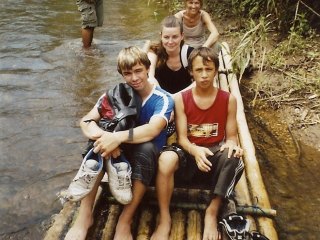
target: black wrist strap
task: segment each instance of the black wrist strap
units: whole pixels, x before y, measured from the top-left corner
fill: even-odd
[[[133,141],[133,128],[130,128],[129,130],[128,141]]]
[[[95,120],[93,119],[87,119],[89,120],[85,120],[82,122],[89,123],[93,121],[95,122]]]

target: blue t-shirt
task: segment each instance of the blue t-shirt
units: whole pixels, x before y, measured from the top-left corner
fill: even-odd
[[[174,106],[174,102],[170,94],[158,86],[155,86],[147,98],[142,104],[139,120],[139,125],[142,125],[148,123],[152,117],[162,117],[168,123],[170,116]],[[152,140],[160,151],[166,143],[167,138],[166,137],[166,131],[164,128],[157,137]]]

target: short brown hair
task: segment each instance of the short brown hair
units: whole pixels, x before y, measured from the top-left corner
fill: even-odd
[[[203,5],[203,0],[199,0],[201,8]],[[186,3],[191,0],[185,0],[185,4]]]
[[[192,68],[193,60],[198,56],[202,57],[203,58],[203,62],[206,63],[210,61],[214,63],[216,70],[217,71],[218,71],[219,65],[219,61],[218,54],[211,48],[205,47],[201,47],[193,50],[188,58],[188,67],[191,72]]]

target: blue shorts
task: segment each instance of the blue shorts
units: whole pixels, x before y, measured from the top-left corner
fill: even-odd
[[[76,3],[78,7],[78,9],[81,14],[82,28],[95,27],[102,26],[104,18],[103,0],[95,0],[93,3],[89,3],[84,0],[77,0]]]

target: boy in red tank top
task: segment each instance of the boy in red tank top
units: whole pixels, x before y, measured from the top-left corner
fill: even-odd
[[[182,175],[187,183],[206,183],[208,188],[212,190],[213,194],[212,198],[209,202],[205,214],[204,223],[203,240],[212,239],[216,240],[220,239],[217,220],[219,210],[224,200],[229,198],[242,174],[244,166],[243,162],[240,158],[244,151],[238,146],[236,117],[237,105],[236,98],[227,92],[214,87],[213,82],[215,77],[218,72],[219,62],[218,57],[212,49],[204,47],[201,48],[193,50],[188,59],[190,69],[189,70],[196,84],[193,88],[185,91],[177,95],[175,99],[175,114],[176,128],[178,136],[178,145],[165,147],[162,152],[159,158],[158,172],[156,180],[156,185],[159,204],[160,214],[159,224],[156,229],[151,238],[152,240],[165,239],[169,239],[171,224],[171,218],[169,208],[172,193],[174,186],[174,174],[176,170],[183,171]]]

